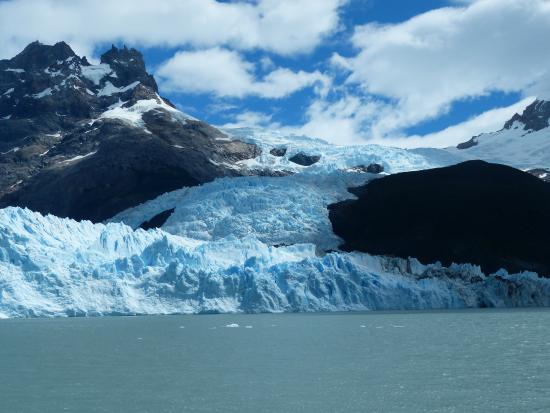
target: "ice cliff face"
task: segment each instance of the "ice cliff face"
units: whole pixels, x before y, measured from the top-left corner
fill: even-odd
[[[319,256],[313,243],[276,247],[270,246],[254,237],[239,238],[230,236],[212,241],[201,241],[169,234],[161,230],[134,230],[121,223],[97,224],[41,215],[19,207],[0,210],[0,317],[229,312],[263,312],[454,308],[488,306],[508,307],[517,306],[550,305],[550,281],[531,273],[511,275],[504,274],[485,276],[476,266],[456,264],[447,269],[437,265],[423,266],[416,261],[374,257],[366,254],[334,252]]]

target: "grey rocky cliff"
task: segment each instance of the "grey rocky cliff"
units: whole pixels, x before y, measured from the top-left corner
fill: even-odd
[[[537,131],[547,128],[549,126],[550,116],[550,101],[537,100],[528,106],[521,115],[516,113],[512,118],[505,123],[504,128],[510,130],[515,122],[521,122],[524,126],[524,130]]]

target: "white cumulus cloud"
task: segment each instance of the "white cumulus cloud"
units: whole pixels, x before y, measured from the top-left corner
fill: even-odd
[[[162,88],[174,92],[199,93],[208,93],[222,97],[236,97],[240,98],[252,95],[267,98],[283,98],[301,89],[308,87],[316,87],[322,95],[330,85],[330,78],[318,71],[311,72],[299,71],[295,72],[285,68],[276,68],[259,80],[255,75],[255,65],[245,60],[235,51],[219,48],[212,48],[204,50],[179,52],[162,64],[156,72]]]
[[[463,2],[461,7],[450,7],[438,9],[422,14],[402,23],[385,25],[369,24],[357,27],[352,39],[353,44],[358,50],[357,55],[346,59],[337,54],[331,61],[339,67],[349,71],[348,83],[359,87],[363,93],[382,96],[393,101],[395,109],[373,124],[369,133],[375,138],[387,135],[447,112],[453,103],[460,100],[485,96],[495,92],[519,92],[527,96],[544,94],[549,91],[550,47],[546,39],[550,39],[550,0],[479,0]]]
[[[108,1],[86,0],[71,1],[65,0],[9,0],[0,2],[0,58],[10,58],[28,43],[38,40],[48,44],[62,40],[66,41],[80,53],[90,55],[96,45],[107,42],[121,41],[140,46],[171,46],[210,47],[226,45],[239,49],[260,49],[286,55],[309,52],[319,44],[323,38],[339,28],[339,9],[345,0],[269,0],[222,2],[211,0],[124,0]]]

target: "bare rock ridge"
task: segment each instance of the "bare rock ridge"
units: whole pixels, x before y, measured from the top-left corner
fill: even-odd
[[[550,102],[541,100],[537,100],[528,106],[521,115],[516,113],[512,118],[505,123],[504,128],[507,129],[511,129],[515,122],[521,122],[524,126],[524,130],[538,131],[546,128],[549,126],[550,116]]]
[[[34,42],[12,59],[0,61],[0,207],[19,206],[64,217],[102,221],[125,209],[172,190],[187,186],[197,185],[224,176],[235,176],[241,173],[235,165],[238,161],[258,156],[261,150],[255,145],[230,139],[218,129],[179,112],[166,100],[160,97],[155,79],[147,73],[142,55],[135,49],[113,47],[102,55],[100,65],[91,65],[86,58],[77,56],[65,42],[59,42],[52,46]]]

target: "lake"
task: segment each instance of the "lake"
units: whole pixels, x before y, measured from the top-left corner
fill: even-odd
[[[0,320],[0,412],[12,413],[87,412],[134,413],[199,412],[550,412],[550,310],[487,310],[415,312],[168,316]]]

